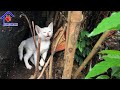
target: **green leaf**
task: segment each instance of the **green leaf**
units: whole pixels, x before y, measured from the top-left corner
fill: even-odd
[[[120,51],[116,50],[103,50],[98,53],[106,54],[110,54],[113,55],[111,54],[115,55],[118,54],[116,55],[120,55]]]
[[[101,75],[96,78],[97,79],[109,79],[111,78],[107,75]]]
[[[106,58],[104,58],[109,60],[103,61],[95,65],[92,69],[87,75],[85,78],[86,79],[93,77],[94,77],[105,72],[110,68],[114,66],[120,66],[120,59]]]
[[[105,60],[114,59],[119,59],[120,61],[120,55],[115,54],[117,55],[109,54],[108,55],[104,55],[102,58]]]
[[[82,38],[82,39],[87,35],[89,35],[88,31],[82,31],[80,34],[80,38]]]
[[[111,77],[112,76],[113,77],[114,76],[118,79],[120,79],[120,67],[112,67]]]
[[[83,48],[85,47],[85,42],[87,41],[84,40],[82,41],[80,46]]]
[[[81,53],[82,53],[83,49],[80,45],[79,48],[78,48]]]
[[[105,18],[100,22],[96,28],[94,28],[94,30],[87,36],[89,37],[94,36],[106,31],[111,30],[119,30],[120,28],[120,12],[115,12],[117,13],[111,13],[113,14],[109,17]]]

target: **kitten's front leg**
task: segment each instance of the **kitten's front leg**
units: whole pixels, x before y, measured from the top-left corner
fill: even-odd
[[[35,52],[34,55],[34,61],[35,63],[34,64],[36,68],[37,62],[37,52]],[[38,67],[40,71],[42,68],[40,65],[39,67]]]
[[[28,50],[24,57],[24,59],[25,65],[27,69],[31,69],[32,67],[29,63],[28,61],[31,56],[32,56],[33,52],[29,51]]]
[[[41,60],[40,61],[40,66],[44,66],[45,60],[47,55],[47,51],[43,53],[42,56]]]

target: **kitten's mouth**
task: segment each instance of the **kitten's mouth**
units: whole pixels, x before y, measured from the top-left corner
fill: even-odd
[[[51,37],[49,35],[45,37]]]

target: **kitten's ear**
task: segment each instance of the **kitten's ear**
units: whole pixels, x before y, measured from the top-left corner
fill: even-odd
[[[51,22],[48,26],[52,31],[53,29],[53,22]]]
[[[37,34],[39,34],[41,30],[41,28],[37,25],[35,25],[35,29]]]

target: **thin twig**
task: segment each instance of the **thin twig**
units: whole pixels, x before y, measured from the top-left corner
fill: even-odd
[[[46,75],[46,79],[49,79],[48,69],[47,67],[45,71]]]
[[[50,60],[49,70],[49,74],[47,75],[49,75],[49,79],[52,79],[52,69],[53,59]]]
[[[54,20],[54,25],[53,23],[54,27],[56,24],[59,12],[60,11],[56,11],[56,14]]]
[[[60,12],[60,14],[67,23],[68,21],[67,19],[62,12]]]
[[[34,77],[36,78],[39,70],[38,69],[40,56],[40,46],[41,42],[40,38],[38,38],[38,42],[37,55],[37,62],[35,66],[35,70]]]
[[[32,21],[33,32],[34,40],[35,41],[36,41],[36,40],[35,29],[34,21]],[[36,42],[35,42],[35,46],[37,49],[37,45]]]

